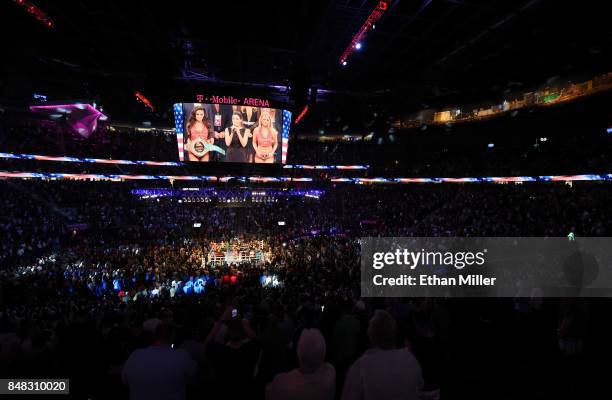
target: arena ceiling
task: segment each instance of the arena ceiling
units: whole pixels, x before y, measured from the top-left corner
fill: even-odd
[[[346,68],[338,64],[340,55],[376,4],[377,0],[336,0],[183,2],[121,1],[32,1],[56,23],[53,31],[44,27],[12,1],[4,0],[0,7],[2,37],[9,38],[3,71],[5,92],[9,94],[12,82],[21,82],[18,78],[27,78],[32,90],[42,86],[69,89],[83,97],[83,91],[96,95],[105,91],[142,89],[158,102],[172,103],[171,93],[177,85],[224,84],[243,82],[304,88],[314,86],[342,93],[366,95],[388,95],[406,102],[417,102],[441,96],[478,96],[516,86],[537,84],[557,76],[597,73],[609,70],[612,38],[604,1],[568,2],[548,0],[391,0],[387,11],[363,43],[363,49],[352,56]]]

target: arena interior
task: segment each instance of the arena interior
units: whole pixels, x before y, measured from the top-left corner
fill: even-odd
[[[0,28],[4,41],[0,81],[0,398],[139,399],[343,399],[443,400],[466,399],[591,399],[607,397],[612,347],[612,233],[612,31],[605,1],[567,2],[547,0],[330,0],[190,2],[5,0],[0,3]],[[426,243],[438,250],[456,249],[486,237],[499,286],[477,292],[438,288],[384,287],[372,283],[371,243]],[[544,243],[560,243],[564,249],[580,248],[580,270],[556,269],[565,250],[550,250]],[[497,265],[493,247],[510,238],[514,250]],[[441,271],[429,263],[405,271]],[[520,243],[536,243],[530,259]],[[556,284],[567,277],[572,290]],[[475,273],[473,265],[453,273]],[[385,257],[385,274],[394,271]]]

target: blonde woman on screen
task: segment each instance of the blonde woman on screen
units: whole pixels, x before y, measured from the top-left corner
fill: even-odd
[[[273,108],[261,108],[260,111],[260,113],[269,113],[272,123],[272,127],[276,129],[278,125],[277,116],[277,110]]]
[[[274,163],[274,158],[276,150],[278,146],[278,133],[272,125],[272,119],[269,113],[266,112],[261,114],[258,126],[255,128],[253,136],[253,147],[255,151],[255,163]]]

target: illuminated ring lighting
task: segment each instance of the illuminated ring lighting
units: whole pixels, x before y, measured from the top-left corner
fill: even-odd
[[[612,174],[584,174],[582,175],[558,175],[499,177],[477,177],[453,178],[332,178],[327,181],[334,183],[373,184],[399,184],[422,183],[510,183],[537,182],[562,182],[585,181],[612,181]],[[143,175],[121,174],[116,175],[92,174],[52,173],[16,172],[0,171],[0,178],[35,179],[98,180],[122,181],[129,180],[171,180],[224,182],[237,177],[222,177],[198,175]],[[258,182],[301,182],[305,178],[273,177],[240,177],[241,181]]]

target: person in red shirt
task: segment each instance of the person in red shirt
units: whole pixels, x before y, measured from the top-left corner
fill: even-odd
[[[258,126],[255,128],[253,138],[253,146],[255,150],[255,156],[254,163],[274,163],[274,157],[278,144],[278,133],[272,125],[272,119],[269,113],[265,112],[261,114]]]

